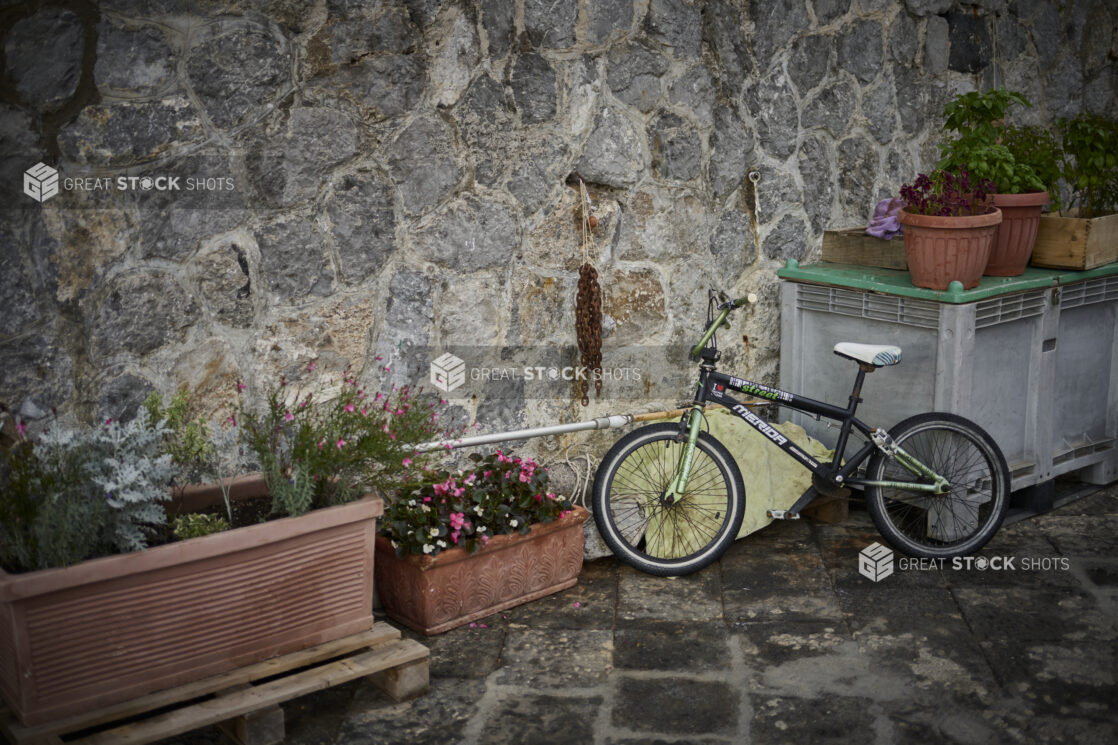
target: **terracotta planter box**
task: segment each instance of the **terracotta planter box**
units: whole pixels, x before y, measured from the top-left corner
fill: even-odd
[[[1114,262],[1118,259],[1118,214],[1092,218],[1081,218],[1072,216],[1044,215],[1040,218],[1037,238],[1031,261],[1036,266],[1083,271]]]
[[[19,574],[0,573],[0,695],[26,726],[45,723],[176,686],[372,628],[373,551],[377,518],[384,510],[380,498],[368,497],[354,503],[135,552],[92,560],[73,566]],[[220,491],[189,488],[183,498],[192,504],[221,503]],[[266,495],[262,478],[239,480],[234,498]]]
[[[574,586],[581,569],[583,558],[583,524],[590,513],[577,505],[572,514],[553,523],[532,525],[530,534],[495,535],[486,547],[473,554],[459,548],[444,551],[436,556],[415,556],[397,557],[391,542],[383,536],[377,536],[376,580],[379,595],[388,616],[427,636],[437,634],[504,610]]]

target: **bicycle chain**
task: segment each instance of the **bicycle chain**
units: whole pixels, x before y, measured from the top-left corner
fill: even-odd
[[[602,385],[601,372],[602,357],[601,352],[601,334],[602,324],[601,293],[596,269],[588,261],[580,267],[575,313],[577,338],[581,357],[581,366],[593,374],[596,397],[600,397]],[[589,378],[582,378],[577,385],[581,396],[581,405],[589,406]]]

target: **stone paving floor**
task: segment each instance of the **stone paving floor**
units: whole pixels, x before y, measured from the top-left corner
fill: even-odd
[[[286,706],[288,739],[293,745],[359,744],[698,743],[1118,743],[1118,484],[1046,513],[1005,526],[980,555],[985,558],[1013,557],[1013,569],[900,568],[876,584],[857,573],[858,552],[879,538],[865,512],[855,511],[842,525],[779,522],[737,543],[718,564],[687,578],[663,579],[638,573],[610,558],[587,563],[575,589],[424,641],[431,650],[431,692],[410,702],[396,703],[362,680],[300,699]],[[166,741],[166,745],[209,745],[222,740],[210,729]]]

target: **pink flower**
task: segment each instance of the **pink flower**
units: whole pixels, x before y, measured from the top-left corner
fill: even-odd
[[[16,425],[16,429],[17,433],[21,437],[25,435],[26,431],[26,424],[21,421],[17,421]]]
[[[519,482],[526,483],[530,481],[532,477],[531,471],[521,470],[519,474]]]
[[[308,372],[312,372],[316,369],[316,365],[313,361],[309,363],[307,368]]]
[[[339,438],[336,443],[336,448],[341,449],[346,445],[346,441],[344,439],[340,438]]]
[[[453,531],[449,534],[453,543],[456,544],[458,543],[460,533],[457,531]]]
[[[231,415],[227,418],[226,423],[227,423],[234,427],[238,426],[237,425],[236,421],[235,416]]]
[[[289,422],[294,420],[294,415],[288,411],[286,413],[285,411],[284,419]]]
[[[374,402],[379,401],[383,396],[383,394],[379,392],[377,392],[374,398]]]
[[[382,356],[378,355],[373,358],[378,362],[382,360]]]
[[[238,380],[237,383],[237,388],[238,392],[242,392],[246,389],[246,385],[240,380]]]
[[[345,412],[352,413],[355,411],[355,407],[352,403],[344,406],[343,409]]]
[[[361,408],[361,414],[364,418],[368,416],[368,411],[366,407]]]
[[[412,465],[412,459],[407,457],[405,457],[402,461],[402,466],[404,467],[408,467]]]
[[[573,603],[573,607],[576,609],[582,608],[581,603],[576,601],[576,602]]]
[[[320,440],[317,444],[317,448],[321,449],[323,448],[325,444],[325,440]]]
[[[451,513],[449,516],[449,521],[452,528],[457,531],[462,529],[465,521],[465,514],[460,512],[458,513]]]
[[[480,536],[480,541],[481,541],[483,545],[487,545],[490,539],[489,535],[485,534],[484,534]]]

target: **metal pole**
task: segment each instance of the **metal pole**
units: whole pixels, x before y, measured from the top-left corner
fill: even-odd
[[[613,415],[582,422],[479,435],[457,439],[422,443],[416,447],[416,452],[426,452],[442,448],[450,449],[544,436],[580,431],[605,429],[630,424],[633,420],[633,415]]]
[[[461,447],[465,447],[582,431],[608,429],[633,423],[678,418],[689,412],[691,408],[682,408],[673,410],[636,414],[612,415],[581,422],[486,434],[460,438],[423,443],[416,446],[416,452],[426,452],[444,448],[450,450]],[[765,406],[769,401],[744,401],[746,406]],[[705,406],[705,412],[720,407],[718,403]]]

